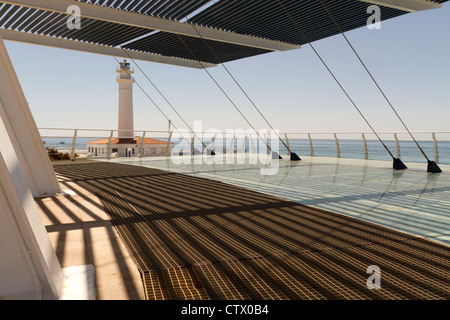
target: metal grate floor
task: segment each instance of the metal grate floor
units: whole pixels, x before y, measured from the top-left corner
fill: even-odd
[[[148,299],[190,300],[205,299],[245,300],[300,299],[450,299],[450,251],[447,246],[371,223],[331,212],[313,208],[221,182],[148,168],[121,164],[88,161],[54,165],[61,183],[75,183],[97,194],[114,224],[135,258],[141,273]],[[366,271],[371,264],[381,268],[381,290],[368,290],[366,282],[369,276]]]

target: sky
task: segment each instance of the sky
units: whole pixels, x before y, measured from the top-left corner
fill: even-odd
[[[381,29],[358,28],[346,34],[384,92],[411,131],[450,131],[450,2],[440,9],[409,14],[382,22]],[[305,45],[301,49],[284,52],[276,52],[226,63],[228,69],[274,128],[283,133],[328,132],[370,132],[369,128],[309,46]],[[20,43],[5,41],[8,51],[38,127],[42,128],[117,129],[118,113],[118,85],[116,81],[116,62],[113,57]],[[134,114],[135,130],[164,131],[168,126],[168,120],[148,98],[147,93],[177,128],[188,129],[140,71],[140,67],[190,126],[201,120],[203,130],[250,129],[249,125],[204,70],[181,67],[149,62],[136,61],[139,67],[133,65],[136,80],[146,93],[134,85]],[[316,49],[377,132],[404,131],[404,128],[340,34],[312,43]],[[221,66],[208,70],[256,129],[268,129],[267,124]]]

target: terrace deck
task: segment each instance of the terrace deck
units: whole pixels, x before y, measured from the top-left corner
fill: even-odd
[[[212,180],[149,168],[123,164],[92,161],[54,163],[54,167],[61,183],[66,186],[77,185],[97,195],[114,225],[133,256],[143,279],[146,299],[190,300],[199,299],[226,300],[231,299],[271,300],[306,299],[450,299],[450,251],[448,246],[419,237],[339,214],[303,205],[258,192]],[[368,289],[366,281],[371,276],[365,272],[372,264],[381,268],[381,290]]]

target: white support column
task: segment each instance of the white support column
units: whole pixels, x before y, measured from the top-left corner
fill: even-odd
[[[5,139],[12,142],[28,184],[34,197],[43,196],[50,196],[61,192],[61,190],[49,158],[46,152],[40,135],[12,64],[3,41],[0,36],[0,115],[2,119],[9,136],[0,136],[0,146]]]
[[[34,200],[30,188],[14,145],[4,121],[0,118],[0,250],[0,299],[12,299],[16,300],[33,299],[43,299],[47,300],[56,299],[61,295],[63,288],[63,273]]]

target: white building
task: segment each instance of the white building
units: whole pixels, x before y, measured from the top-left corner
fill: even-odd
[[[139,155],[140,148],[142,147],[141,156],[147,157],[148,156],[166,155],[171,153],[174,144],[168,142],[149,138],[144,138],[144,142],[140,137],[125,140],[118,138],[111,140],[111,155],[119,157],[135,157]],[[87,142],[88,152],[91,156],[106,157],[108,154],[109,142],[109,138],[108,138]]]

